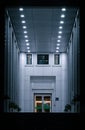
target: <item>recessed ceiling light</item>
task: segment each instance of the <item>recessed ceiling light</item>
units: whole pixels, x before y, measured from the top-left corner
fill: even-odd
[[[19,8],[20,11],[23,11],[23,8]]]
[[[23,14],[19,16],[23,18],[25,16]]]
[[[59,49],[59,47],[56,47],[56,49]]]
[[[27,46],[29,46],[29,43],[26,43]]]
[[[62,13],[61,18],[64,18],[66,16],[63,14]]]
[[[30,49],[30,47],[27,47],[27,49]]]
[[[23,20],[23,21],[20,22],[25,23],[27,22]]]
[[[26,35],[23,37],[27,38],[29,36]]]
[[[27,38],[25,41],[28,42]]]
[[[60,24],[63,24],[64,22],[65,21],[60,21]]]
[[[57,40],[57,42],[60,42],[60,40]]]
[[[60,34],[63,32],[61,31],[57,32]]]
[[[27,51],[30,52],[30,50]]]
[[[24,31],[25,35],[27,32],[28,31]]]
[[[59,38],[61,38],[60,34],[58,37]]]
[[[59,42],[57,45],[58,46],[60,46]]]
[[[56,52],[59,52],[59,50],[56,50]]]
[[[24,26],[23,25],[23,29],[26,29],[28,27]]]
[[[64,27],[60,26],[59,25],[59,29],[62,29]]]
[[[62,8],[62,11],[66,11],[66,8]]]

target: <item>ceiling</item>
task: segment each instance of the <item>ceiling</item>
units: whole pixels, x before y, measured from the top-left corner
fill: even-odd
[[[32,53],[55,53],[57,49],[60,52],[65,52],[70,38],[71,33],[73,26],[74,20],[77,12],[77,8],[73,8],[67,7],[65,11],[61,11],[62,7],[27,7],[23,7],[23,10],[20,11],[18,7],[16,8],[9,8],[7,9],[13,26],[15,34],[19,48],[21,52],[28,52],[28,50]],[[66,16],[63,18],[61,17],[61,14],[63,14]],[[21,23],[22,20],[25,20],[26,23]],[[62,24],[59,22],[63,20],[65,22]],[[23,25],[27,26],[26,27],[26,29],[23,29]],[[59,26],[61,26],[64,28],[60,29],[59,29]],[[59,30],[62,31],[62,34],[60,34],[59,33]],[[23,16],[25,17],[20,17],[21,14],[25,15]],[[24,31],[27,31],[27,34],[24,34]],[[29,43],[28,48],[27,47],[26,43]],[[57,39],[61,41],[58,43]],[[25,38],[25,36],[26,35],[29,37]],[[58,38],[59,35],[62,37],[60,38]],[[28,42],[25,41],[27,38]],[[61,45],[58,45],[59,44]]]

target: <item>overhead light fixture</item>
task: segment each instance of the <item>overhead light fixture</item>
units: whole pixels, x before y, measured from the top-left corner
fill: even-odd
[[[56,52],[59,52],[59,50],[56,50]]]
[[[20,22],[25,23],[27,22],[24,20]]]
[[[57,45],[58,46],[60,46],[59,42]]]
[[[59,25],[59,29],[62,29],[64,27],[60,26]]]
[[[30,52],[30,50],[27,51]]]
[[[56,49],[59,49],[59,47],[56,47]]]
[[[57,42],[60,42],[60,40],[57,40]]]
[[[27,38],[29,36],[26,35],[23,37]]]
[[[60,21],[60,24],[63,24],[64,22],[65,21]]]
[[[23,14],[19,16],[23,18],[25,16]]]
[[[25,35],[27,32],[28,31],[24,31]]]
[[[66,8],[63,8],[60,10],[65,11],[66,11]]]
[[[23,11],[23,8],[19,8],[20,11]]]
[[[66,16],[63,14],[62,13],[61,18],[64,18]]]
[[[23,29],[26,29],[28,27],[24,26],[23,25]]]
[[[30,49],[30,47],[27,47],[27,49]]]
[[[58,37],[59,38],[61,38],[60,34]]]
[[[27,38],[25,41],[28,42]]]
[[[60,34],[63,32],[61,31],[57,32]]]
[[[29,43],[26,43],[27,46],[29,46]]]

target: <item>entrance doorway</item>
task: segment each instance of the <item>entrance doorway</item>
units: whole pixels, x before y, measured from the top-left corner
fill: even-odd
[[[52,105],[52,100],[51,99],[52,95],[50,94],[34,94],[34,111],[37,112],[51,112],[51,108],[52,106],[51,103]]]

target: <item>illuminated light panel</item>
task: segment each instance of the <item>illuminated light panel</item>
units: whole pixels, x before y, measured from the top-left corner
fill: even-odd
[[[30,52],[30,50],[27,51]]]
[[[56,49],[59,49],[59,47],[56,47]]]
[[[23,29],[26,29],[28,27],[24,26],[23,25]]]
[[[27,38],[25,41],[28,42]]]
[[[59,35],[58,38],[59,38],[63,37]]]
[[[23,8],[19,8],[20,11],[23,11]]]
[[[60,26],[59,25],[59,29],[62,29],[64,27]]]
[[[57,44],[57,46],[60,46],[60,44]]]
[[[57,40],[57,42],[60,42],[60,40]]]
[[[62,31],[57,32],[60,34],[62,34]]]
[[[22,22],[21,20],[21,23],[25,23],[27,22],[23,20]]]
[[[66,16],[63,14],[62,13],[61,18],[64,18]]]
[[[19,16],[23,18],[25,16],[23,14]]]
[[[30,47],[27,47],[27,49],[30,49]]]
[[[27,32],[28,31],[24,31],[25,35]]]
[[[60,21],[60,24],[63,24],[64,22],[65,21]]]
[[[65,11],[66,11],[66,8],[63,8],[60,10]]]
[[[28,36],[26,35],[23,37],[28,38]]]
[[[29,46],[29,43],[26,43],[27,46]]]
[[[59,52],[59,50],[56,50],[56,52]]]

